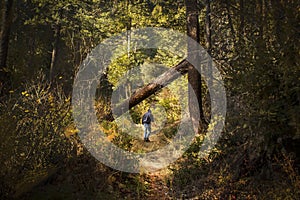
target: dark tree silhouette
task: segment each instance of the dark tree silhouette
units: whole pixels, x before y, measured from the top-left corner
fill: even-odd
[[[193,42],[188,42],[188,60],[192,61],[193,63],[197,63],[198,66],[190,66],[188,71],[189,93],[189,107],[191,118],[194,124],[194,125],[200,123],[200,129],[204,128],[203,127],[201,122],[205,122],[202,105],[202,101],[201,92],[202,94],[201,85],[200,62],[199,47],[200,46]],[[186,0],[186,11],[187,31],[187,35],[193,39],[199,44],[200,39],[199,14],[200,6],[197,2],[197,0]]]
[[[12,22],[13,8],[13,0],[9,0],[5,1],[1,1],[1,12],[2,18],[1,16],[0,43],[0,91],[1,95],[4,92],[9,88],[9,82],[8,84],[9,78],[9,74],[6,69],[6,65],[8,52],[9,40],[10,30]]]

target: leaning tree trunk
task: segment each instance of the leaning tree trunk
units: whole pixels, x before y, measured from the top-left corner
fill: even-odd
[[[9,42],[9,38],[11,25],[12,21],[13,5],[13,0],[6,0],[1,2],[2,12],[1,20],[0,41],[0,90],[1,96],[7,90],[9,89],[9,74],[6,69]]]
[[[190,65],[188,61],[184,60],[158,77],[151,83],[135,91],[131,97],[125,100],[119,105],[114,109],[114,115],[119,116],[126,112],[131,108],[135,106],[153,94],[154,94],[159,91],[164,87],[181,76],[182,75],[186,74],[188,72],[188,68]],[[112,116],[111,116],[107,119],[113,120]]]

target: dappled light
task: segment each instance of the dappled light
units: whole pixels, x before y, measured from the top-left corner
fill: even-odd
[[[68,0],[56,1],[34,0],[8,0],[0,2],[0,193],[0,199],[80,199],[163,199],[300,199],[300,130],[299,3],[295,0],[259,0],[255,1],[211,0],[200,1],[194,0],[162,1],[147,0],[133,1],[128,0],[110,1],[96,0],[90,1]]]

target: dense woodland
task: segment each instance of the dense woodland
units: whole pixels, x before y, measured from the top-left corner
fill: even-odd
[[[300,123],[299,8],[299,0],[201,0],[179,0],[173,1],[151,0],[59,0],[1,0],[0,5],[0,160],[0,199],[300,199]],[[210,95],[206,84],[192,68],[181,68],[189,65],[183,58],[179,58],[164,50],[137,50],[129,47],[127,54],[116,59],[110,65],[99,81],[95,102],[95,106],[102,130],[111,142],[127,151],[148,152],[161,148],[176,134],[180,117],[178,98],[171,91],[181,90],[181,85],[172,85],[168,88],[155,88],[131,105],[130,115],[135,123],[139,126],[141,116],[150,106],[155,104],[154,112],[158,121],[165,121],[158,134],[153,135],[151,143],[145,143],[119,129],[111,114],[111,95],[127,71],[152,62],[159,63],[170,68],[177,68],[191,84],[197,96],[200,108],[200,119],[199,134],[181,158],[164,169],[154,173],[131,174],[112,169],[97,161],[87,150],[78,137],[78,130],[72,116],[72,89],[75,76],[81,64],[94,47],[106,39],[116,34],[127,31],[130,45],[130,30],[143,27],[161,27],[173,29],[188,35],[204,47],[211,56],[222,76],[225,85],[227,98],[227,112],[225,125],[220,140],[207,157],[201,157],[199,152],[210,118]],[[126,87],[125,98],[130,98],[137,91]],[[157,75],[157,68],[149,68],[148,74]],[[141,126],[136,134],[141,136],[144,132]],[[160,108],[167,111],[160,116]],[[139,87],[147,90],[146,84]],[[152,38],[143,38],[148,42]],[[133,77],[130,81],[139,81]]]

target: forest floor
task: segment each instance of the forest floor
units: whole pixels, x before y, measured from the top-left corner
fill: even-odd
[[[223,155],[223,157],[204,163],[195,163],[195,160],[189,160],[187,157],[178,159],[172,166],[155,172],[135,174],[125,173],[111,169],[102,164],[84,150],[81,154],[76,157],[69,160],[61,167],[43,172],[33,174],[34,172],[28,174],[29,179],[25,179],[18,184],[16,199],[40,200],[41,199],[49,200],[58,199],[76,199],[80,200],[85,199],[142,199],[157,200],[180,199],[252,199],[297,199],[296,195],[299,195],[299,176],[293,171],[286,171],[286,175],[281,171],[275,171],[271,179],[263,179],[259,176],[250,176],[234,177],[235,172],[230,171],[228,167],[232,161],[230,156]],[[144,142],[141,134],[140,138],[133,140],[131,150],[137,152],[149,152],[154,151],[170,143],[170,141],[165,132],[154,132],[150,137],[151,142]]]
[[[157,172],[145,174],[132,174],[124,173],[107,168],[89,156],[83,156],[70,162],[64,167],[60,169],[50,178],[32,187],[30,191],[17,197],[16,199],[38,200],[69,199],[87,200],[100,199],[142,199],[157,200],[180,199],[251,199],[297,199],[299,196],[299,188],[291,186],[290,180],[279,173],[273,176],[276,178],[268,180],[261,180],[256,177],[244,177],[237,180],[232,180],[229,174],[223,173],[219,167],[214,166],[208,170],[205,168],[194,168],[188,166],[180,171],[173,171],[169,169],[165,169]]]

